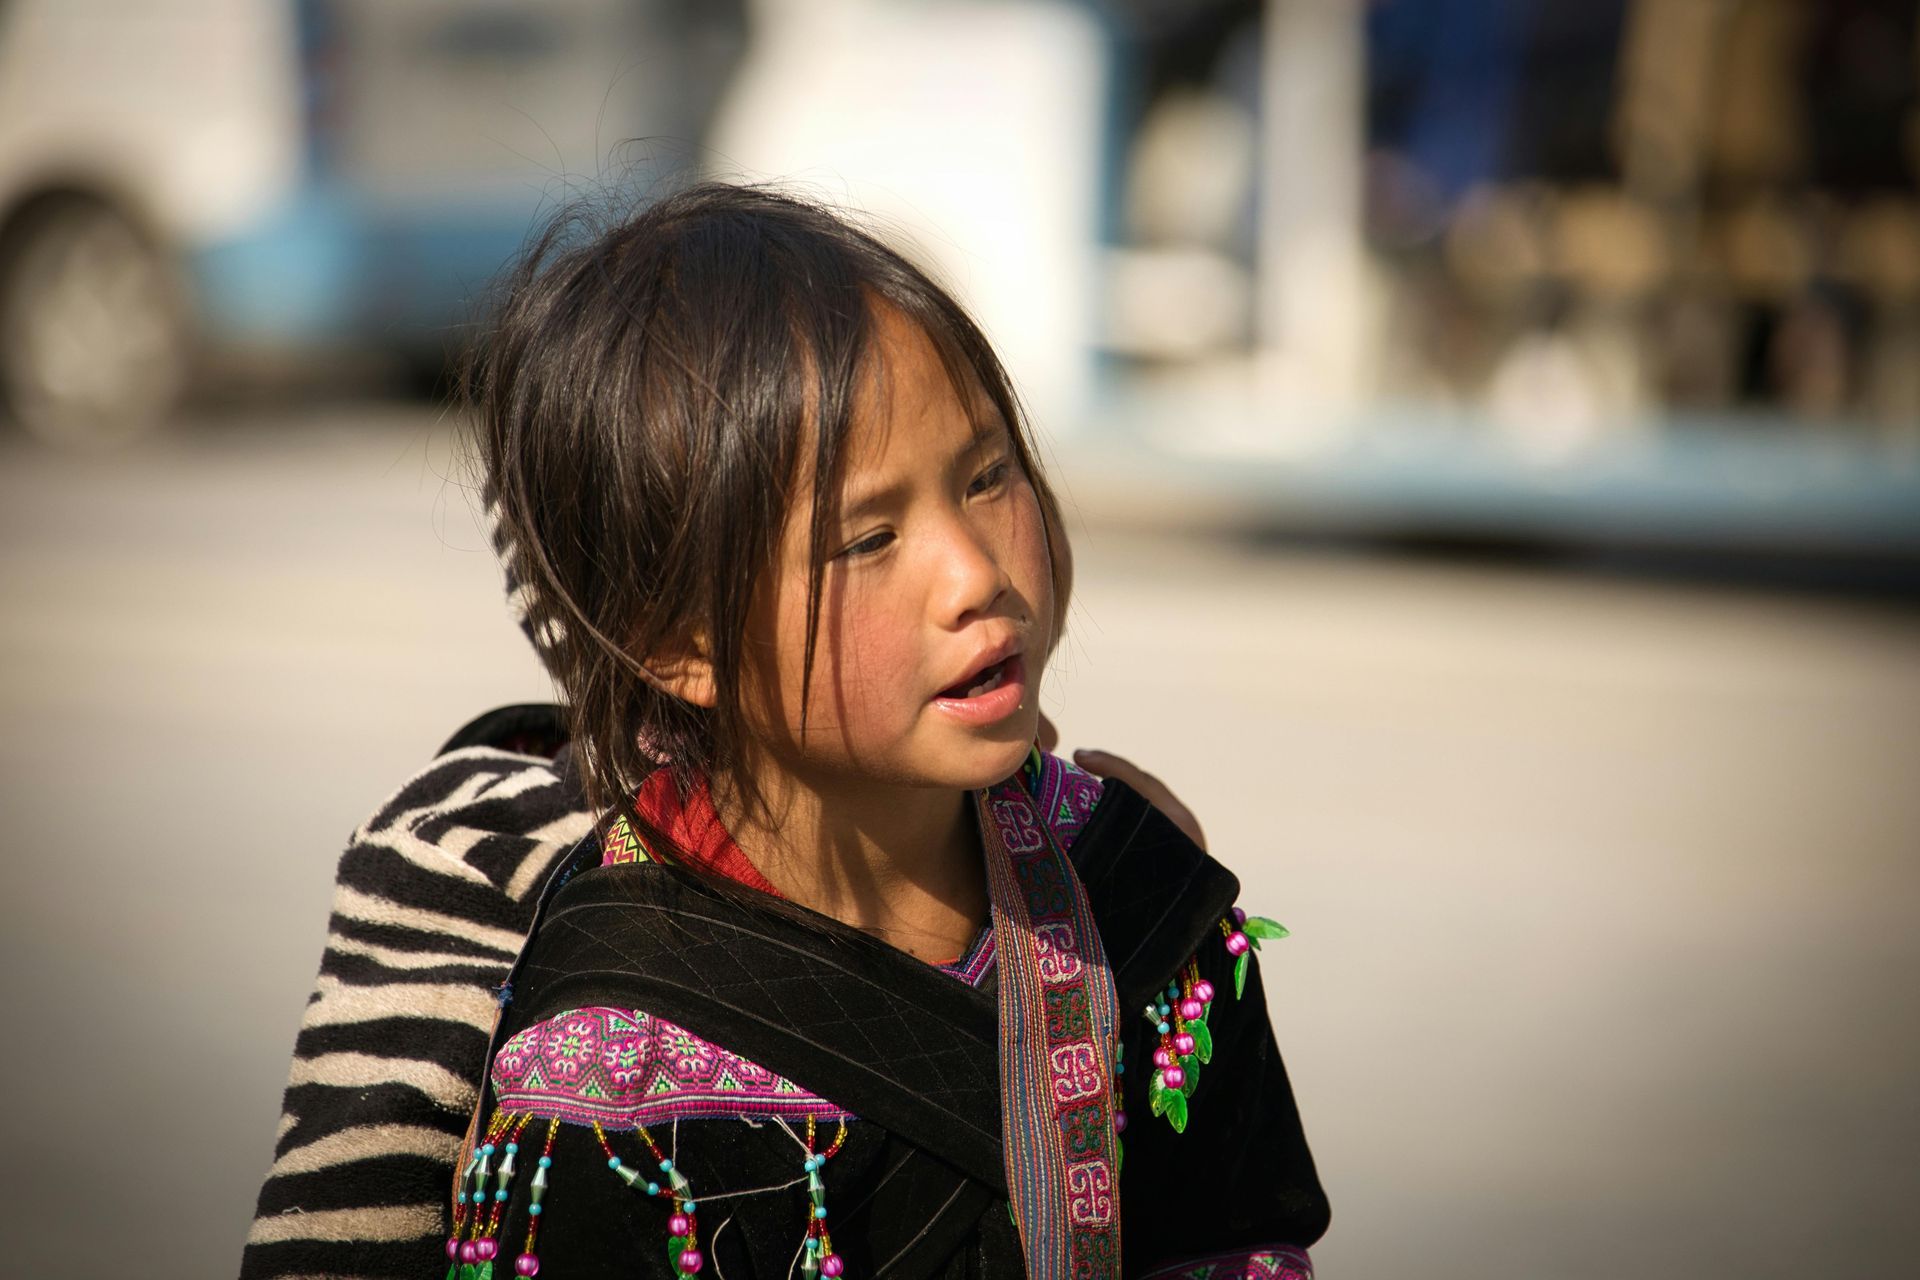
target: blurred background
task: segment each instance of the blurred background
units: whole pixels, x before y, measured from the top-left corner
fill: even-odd
[[[1920,367],[1920,0],[0,0],[0,802],[8,819],[0,940],[16,1157],[0,1175],[20,1274],[231,1273],[268,1163],[287,1057],[322,941],[333,862],[348,832],[470,715],[551,691],[505,613],[444,389],[446,364],[484,316],[487,284],[541,218],[576,195],[642,200],[694,175],[777,180],[859,210],[972,304],[1020,381],[1072,511],[1080,586],[1045,699],[1068,741],[1137,757],[1190,801],[1255,906],[1296,931],[1265,957],[1274,1016],[1336,1216],[1317,1257],[1323,1277],[1890,1276],[1912,1271],[1920,1148]]]

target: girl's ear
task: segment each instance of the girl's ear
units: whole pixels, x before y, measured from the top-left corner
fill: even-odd
[[[643,677],[654,687],[686,703],[709,709],[717,704],[717,689],[712,663],[703,637],[696,636],[688,648],[656,654],[643,665]]]

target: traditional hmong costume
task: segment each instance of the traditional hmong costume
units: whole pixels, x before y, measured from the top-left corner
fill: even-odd
[[[613,816],[558,860],[538,901],[526,943],[501,988],[486,1085],[456,1167],[446,1252],[450,1280],[598,1277],[994,1277],[1303,1276],[1329,1216],[1270,1027],[1252,948],[1285,930],[1235,910],[1236,880],[1133,791],[1037,752],[1015,777],[975,797],[993,916],[964,956],[934,967],[831,919],[782,902],[730,840],[701,788],[682,797],[658,774],[634,801],[641,824]],[[665,832],[673,849],[649,849],[637,831]]]

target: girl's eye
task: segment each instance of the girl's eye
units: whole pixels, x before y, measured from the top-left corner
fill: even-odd
[[[891,544],[895,536],[891,531],[879,531],[865,537],[843,549],[835,558],[859,557],[874,554]]]
[[[1006,479],[1010,463],[1003,459],[988,467],[976,476],[969,486],[969,496],[976,496],[991,492],[1001,486]]]

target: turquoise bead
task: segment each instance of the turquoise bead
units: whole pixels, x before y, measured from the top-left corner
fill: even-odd
[[[536,1202],[529,1205],[528,1212],[531,1216],[539,1216],[542,1212],[542,1205]]]

